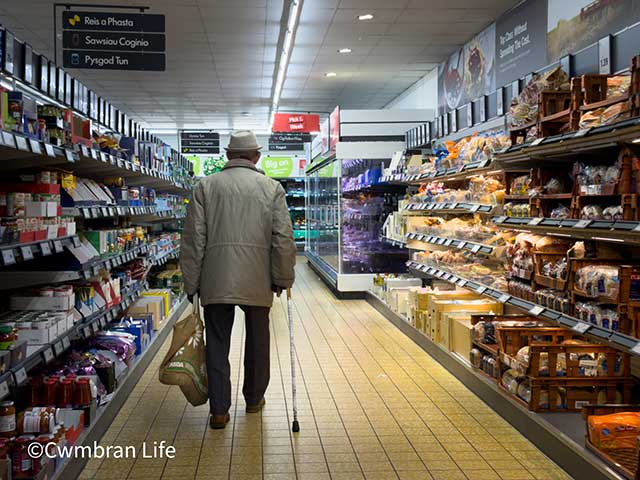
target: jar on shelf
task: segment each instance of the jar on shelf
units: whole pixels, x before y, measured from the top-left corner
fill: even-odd
[[[12,441],[8,438],[0,438],[0,460],[3,460],[10,456],[12,444]]]
[[[43,380],[42,395],[42,405],[47,406],[57,406],[57,394],[59,383],[59,379],[54,377],[48,377]]]
[[[59,381],[57,400],[57,406],[61,408],[68,408],[72,407],[73,401],[73,379],[69,378],[64,378]]]
[[[13,443],[13,446],[11,450],[12,476],[13,479],[22,478],[28,478],[33,476],[33,461],[28,452],[28,448],[35,438],[33,435],[26,435],[17,438]]]
[[[91,402],[92,396],[90,380],[89,378],[84,377],[76,379],[74,387],[74,402],[75,406],[82,407],[89,405]]]
[[[15,406],[13,401],[8,400],[6,401],[0,402],[0,437],[9,438],[15,436],[16,432],[16,411]]]

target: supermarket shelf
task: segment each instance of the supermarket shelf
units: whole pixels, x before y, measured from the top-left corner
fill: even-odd
[[[621,477],[590,452],[579,441],[584,439],[583,433],[576,439],[565,429],[557,427],[558,418],[562,417],[565,425],[569,425],[570,429],[584,432],[584,421],[576,414],[553,413],[553,422],[546,417],[529,411],[519,402],[498,386],[495,381],[473,368],[462,358],[438,345],[409,323],[406,318],[394,312],[378,297],[369,291],[366,300],[383,316],[418,345],[502,417],[534,443],[538,448],[564,469],[574,478],[594,480],[623,480]]]
[[[640,118],[635,118],[610,125],[580,130],[575,132],[538,139],[524,144],[515,145],[496,153],[496,158],[501,166],[527,164],[533,160],[550,162],[559,160],[574,161],[574,156],[594,153],[613,148],[619,148],[619,143],[631,142],[640,136]]]
[[[174,325],[182,316],[190,304],[184,295],[173,308],[168,318],[160,329],[155,334],[146,350],[140,355],[136,357],[133,364],[129,369],[126,375],[117,387],[111,400],[105,405],[99,407],[94,422],[81,433],[75,445],[92,445],[99,442],[102,437],[106,432],[134,388],[168,337]],[[61,480],[79,477],[88,460],[88,456],[78,455],[71,458],[58,468],[52,476],[52,480]]]
[[[180,248],[179,246],[175,248],[164,254],[154,258],[151,263],[155,266],[160,266],[164,265],[169,261],[174,259],[179,258],[180,252]]]
[[[9,266],[58,253],[62,253],[65,247],[75,246],[79,245],[79,238],[75,235],[70,236],[60,237],[54,239],[43,240],[26,243],[4,245],[0,246],[0,253],[2,257],[2,266]]]
[[[396,240],[389,237],[381,236],[380,241],[387,243],[400,248],[405,248],[407,247],[407,243],[403,241]]]
[[[109,206],[93,205],[91,206],[83,206],[67,208],[63,208],[63,215],[67,215],[77,217],[81,217],[85,219],[91,219],[125,217],[137,216],[154,215],[170,218],[174,214],[170,211],[164,211],[158,212],[155,206]]]
[[[447,169],[443,169],[421,174],[408,175],[404,174],[396,174],[382,177],[380,181],[387,182],[397,182],[407,184],[419,184],[431,180],[438,180],[448,182],[466,180],[471,175],[478,175],[497,169],[490,158],[480,161],[470,162],[460,167]]]
[[[26,379],[25,373],[41,365],[46,365],[62,354],[71,346],[71,342],[80,338],[89,338],[116,318],[120,313],[124,311],[133,303],[150,287],[145,281],[139,283],[122,297],[119,304],[95,313],[74,325],[73,327],[57,337],[54,341],[41,347],[29,355],[21,362],[0,376],[0,400],[9,395],[11,389],[22,384]]]
[[[190,190],[190,186],[176,182],[171,176],[128,161],[95,149],[90,149],[85,146],[79,146],[77,151],[54,146],[38,140],[31,139],[15,133],[3,131],[0,135],[0,172],[12,171],[37,167],[57,166],[72,171],[77,175],[102,181],[107,176],[115,176],[134,179],[132,183],[158,189],[163,192],[187,194]],[[18,166],[13,160],[19,160]]]
[[[502,207],[494,205],[481,204],[464,202],[442,203],[428,202],[426,203],[416,203],[405,205],[407,206],[403,209],[408,212],[422,212],[427,211],[433,213],[455,214],[466,213],[494,214]]]
[[[440,246],[455,248],[462,250],[467,250],[475,254],[491,255],[494,251],[494,247],[484,245],[479,243],[454,239],[444,237],[425,235],[427,234],[409,233],[406,236],[408,240],[414,240]]]
[[[475,281],[469,280],[442,269],[412,261],[408,261],[407,266],[414,274],[442,280],[485,296],[504,304],[519,309],[543,320],[570,329],[601,343],[606,344],[635,356],[640,356],[640,341],[633,337],[617,332],[612,331],[547,308],[530,301],[524,300]]]
[[[584,239],[609,241],[619,243],[623,242],[636,244],[640,244],[640,222],[634,221],[587,220],[569,219],[558,219],[538,217],[514,217],[498,216],[491,219],[496,225],[543,232],[552,235]]]
[[[373,184],[369,185],[345,190],[342,190],[341,194],[352,194],[372,192],[402,192],[407,186],[401,183],[380,182]]]

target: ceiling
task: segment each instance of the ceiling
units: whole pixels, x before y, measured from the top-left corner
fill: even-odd
[[[147,128],[159,132],[187,128],[235,129],[242,128],[265,130],[268,124],[278,47],[289,0],[128,0],[120,4],[150,6],[149,13],[166,14],[167,44],[167,72],[128,72],[69,70],[80,80]],[[298,29],[280,102],[280,111],[330,112],[337,104],[344,108],[381,108],[434,68],[442,60],[520,0],[304,0]],[[0,0],[0,22],[40,52],[53,59],[53,0]],[[358,21],[356,17],[365,13],[374,14],[374,20]],[[347,47],[353,50],[351,54],[338,54],[337,49]],[[105,4],[104,0],[82,0],[86,3]],[[326,72],[336,72],[335,78],[324,77]]]

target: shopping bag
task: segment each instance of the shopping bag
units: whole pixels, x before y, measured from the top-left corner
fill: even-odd
[[[194,295],[193,304],[193,312],[188,316],[175,324],[173,328],[173,335],[170,348],[162,362],[159,373],[160,382],[167,385],[178,385],[189,403],[194,406],[202,405],[208,400],[206,358],[204,338],[204,328],[200,313],[199,301],[198,297]]]

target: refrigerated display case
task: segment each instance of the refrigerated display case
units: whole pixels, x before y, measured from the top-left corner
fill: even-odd
[[[285,190],[286,194],[286,199],[292,222],[294,237],[298,250],[304,250],[307,236],[306,219],[305,210],[306,212],[305,195],[305,181],[304,177],[291,177],[289,178],[276,178],[281,184]]]

